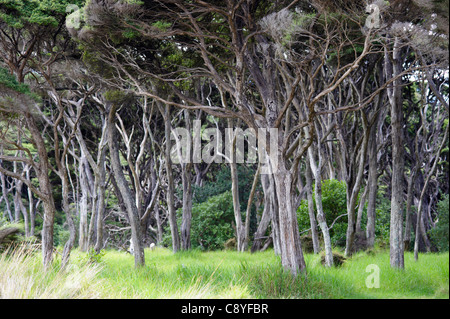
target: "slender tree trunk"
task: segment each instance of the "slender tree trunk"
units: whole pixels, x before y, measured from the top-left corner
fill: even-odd
[[[232,194],[233,206],[235,223],[236,227],[236,241],[237,251],[243,251],[244,242],[245,238],[245,231],[244,226],[242,222],[241,210],[240,206],[239,193],[239,187],[237,167],[236,160],[236,139],[233,133],[233,124],[231,119],[227,119],[229,129],[231,130],[228,131],[231,150],[230,151],[231,161],[230,166],[232,189],[231,188]]]
[[[182,214],[181,235],[181,244],[183,250],[189,250],[191,247],[191,240],[190,236],[191,232],[192,208],[192,202],[193,194],[191,184],[191,175],[189,171],[191,165],[184,165],[184,169],[182,171],[183,200]]]
[[[79,214],[79,249],[84,252],[86,252],[88,248],[88,182],[86,176],[85,167],[85,157],[83,151],[80,157],[79,168],[80,178],[81,194]]]
[[[32,237],[33,235],[34,237],[34,228],[35,224],[34,217],[35,212],[34,210],[35,208],[34,203],[33,194],[30,188],[28,187],[27,186],[27,191],[29,207],[29,225],[28,236]],[[29,168],[26,172],[26,177],[29,181],[30,179],[30,170]]]
[[[360,198],[358,206],[356,224],[356,236],[363,235],[362,226],[361,228],[362,222],[363,213],[365,205],[368,192],[368,188],[367,185],[363,193]]]
[[[407,192],[406,209],[405,231],[404,240],[404,250],[407,251],[409,250],[411,241],[411,237],[412,217],[411,219],[412,211],[412,205],[414,197],[415,184],[415,180],[418,168],[418,164],[416,164],[413,168],[410,176],[408,180]]]
[[[193,161],[190,150],[189,153],[189,158],[187,159],[187,163],[181,163],[182,173],[183,201],[182,206],[181,240],[181,248],[184,250],[189,250],[191,247],[191,232],[192,210],[192,204],[193,196],[191,176],[192,162]],[[184,111],[187,132],[191,132],[190,114],[188,110]]]
[[[376,134],[377,126],[375,122],[370,129],[370,134],[368,150],[369,164],[368,180],[367,184],[368,190],[367,220],[366,231],[367,247],[373,247],[375,242],[375,231],[376,209],[377,183],[378,176],[377,173],[377,155]]]
[[[132,193],[132,191],[129,187],[124,175],[120,161],[119,154],[119,149],[117,143],[117,130],[115,124],[115,114],[118,108],[114,105],[110,105],[110,107],[107,121],[108,143],[112,168],[112,172],[115,176],[117,186],[123,200],[128,216],[131,228],[132,236],[134,247],[135,267],[145,266],[145,259],[139,215],[135,201],[135,197]]]
[[[306,166],[306,170],[305,174],[306,180],[306,189],[308,205],[308,212],[310,220],[311,232],[313,247],[314,254],[318,254],[320,251],[320,244],[318,234],[317,223],[315,215],[314,207],[313,194],[313,184],[311,168],[307,160]]]
[[[251,250],[252,253],[261,250],[262,241],[272,218],[272,214],[274,214],[273,210],[273,206],[271,203],[271,197],[269,193],[270,185],[269,178],[267,174],[261,174],[261,183],[263,191],[264,197],[264,209],[260,220],[258,226],[256,233],[254,235],[254,239]]]
[[[268,175],[269,179],[269,187],[268,192],[270,199],[270,203],[272,214],[272,238],[274,249],[274,253],[279,256],[282,254],[281,245],[280,225],[279,218],[279,213],[278,215],[279,209],[277,191],[275,184],[274,175]]]
[[[155,211],[155,217],[157,229],[157,245],[161,245],[163,238],[163,230],[161,221],[160,216],[160,209],[158,204],[156,204]]]
[[[106,193],[105,195],[106,187],[106,178],[105,161],[106,153],[103,149],[101,152],[100,159],[98,167],[99,169],[99,173],[98,180],[99,178],[97,194],[98,192],[97,221],[97,233],[95,246],[94,248],[97,254],[98,254],[102,248],[103,250],[104,244],[103,234],[104,230],[104,223],[103,221],[105,209],[105,203]]]
[[[21,212],[19,201],[21,201],[21,195],[23,182],[19,180],[15,180],[15,190],[13,199],[14,205],[14,223],[18,223],[20,222],[20,218]],[[17,169],[17,162],[14,162],[13,167],[14,165],[14,173],[18,174]]]
[[[250,218],[252,205],[256,190],[260,174],[260,167],[258,164],[258,167],[255,173],[247,205],[247,207],[245,219],[245,225],[244,242],[243,251],[247,251],[249,243],[250,239]]]
[[[393,87],[388,89],[388,95],[391,107],[391,116],[392,154],[391,207],[390,232],[390,261],[391,267],[400,268],[404,269],[404,254],[403,231],[403,208],[404,202],[403,198],[404,188],[403,178],[404,172],[404,156],[403,133],[403,104],[401,83],[401,79],[393,81]],[[391,60],[386,51],[385,64],[386,79],[388,80],[399,75],[402,69],[402,64],[400,52],[400,40],[395,37],[393,52],[393,61],[391,64]]]
[[[314,188],[316,204],[317,216],[317,220],[322,232],[323,237],[324,241],[325,257],[325,264],[328,268],[333,266],[333,257],[331,240],[322,204],[322,187],[321,172],[323,159],[321,154],[320,147],[318,148],[319,164],[316,166],[313,155],[312,145],[308,150],[308,154],[310,166],[314,176],[315,184],[315,188]]]
[[[3,200],[5,201],[6,211],[7,211],[10,222],[13,222],[13,218],[10,204],[8,196],[9,192],[9,190],[7,190],[6,183],[5,175],[1,173],[0,174],[0,178],[2,190]],[[3,155],[3,149],[0,150],[2,151],[0,154],[1,155]],[[0,166],[1,164],[1,159],[0,161]]]
[[[367,128],[367,124],[363,118],[364,136],[359,155],[360,156],[359,161],[357,173],[355,182],[352,186],[351,183],[347,183],[347,206],[348,222],[346,242],[346,246],[345,255],[350,257],[354,251],[354,245],[356,229],[356,224],[355,213],[358,195],[360,191],[362,183],[365,163],[367,151],[367,147],[369,134]]]
[[[178,230],[175,207],[174,195],[175,189],[174,185],[172,165],[171,154],[171,131],[170,114],[170,110],[169,105],[165,105],[165,110],[163,114],[165,123],[165,137],[166,141],[165,154],[165,160],[166,172],[168,184],[167,195],[168,216],[172,238],[172,242],[173,252],[178,252],[180,249],[180,238]]]
[[[61,178],[62,184],[62,190],[63,210],[65,214],[69,230],[69,238],[64,247],[62,257],[62,267],[65,267],[69,260],[71,251],[74,246],[76,239],[76,228],[70,211],[69,200],[69,184],[68,173],[65,166],[61,166],[59,173]]]
[[[431,245],[428,238],[426,234],[425,227],[424,227],[422,214],[424,198],[429,182],[431,178],[435,172],[440,154],[447,141],[448,137],[449,128],[447,125],[444,135],[443,139],[439,148],[436,154],[434,163],[427,176],[423,187],[420,195],[418,207],[417,212],[417,219],[415,236],[414,255],[415,261],[419,260],[418,259],[419,245],[419,239],[421,236],[427,248],[427,251],[430,252]]]
[[[54,228],[55,206],[52,192],[52,188],[49,177],[49,165],[46,147],[41,132],[38,128],[32,114],[26,113],[25,118],[26,122],[39,156],[39,168],[37,174],[39,185],[39,189],[43,196],[42,200],[43,202],[44,215],[41,234],[42,236],[42,246],[43,264],[46,269],[51,265],[53,258],[53,246]]]

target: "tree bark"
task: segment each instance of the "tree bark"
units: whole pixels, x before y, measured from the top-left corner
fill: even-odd
[[[103,220],[105,211],[105,203],[106,193],[105,195],[106,187],[106,173],[105,166],[106,152],[102,149],[100,156],[98,166],[99,170],[97,195],[98,193],[97,208],[97,233],[95,246],[94,248],[97,254],[103,249],[104,245],[103,233],[104,229],[104,224]]]
[[[264,207],[262,215],[260,220],[258,226],[257,230],[254,235],[254,239],[251,250],[252,253],[261,250],[262,243],[262,239],[263,239],[272,218],[272,214],[274,214],[273,210],[273,206],[271,203],[271,197],[269,191],[270,187],[270,183],[269,178],[267,174],[261,174],[261,183],[263,191],[264,199]]]
[[[117,144],[117,130],[115,125],[115,121],[117,108],[114,104],[109,106],[109,112],[107,121],[108,143],[110,153],[110,157],[112,169],[112,172],[115,176],[116,183],[124,203],[130,223],[134,247],[135,267],[145,266],[144,246],[143,246],[139,215],[135,201],[135,197],[132,193],[132,191],[129,187],[124,175],[120,161],[118,145]]]
[[[182,173],[183,200],[182,207],[181,239],[181,248],[184,250],[189,250],[191,247],[191,231],[192,209],[192,202],[193,196],[191,176],[192,160],[191,152],[189,150],[189,158],[187,163],[181,163]],[[191,131],[190,118],[188,109],[184,111],[185,116],[186,128],[190,133]]]
[[[227,119],[228,127],[231,129],[228,131],[231,150],[230,151],[231,160],[230,164],[231,180],[232,187],[231,188],[233,204],[235,223],[236,241],[237,251],[241,252],[243,251],[245,236],[245,230],[242,221],[239,196],[239,187],[237,167],[236,158],[236,138],[233,133],[233,123],[231,119]]]
[[[368,149],[369,165],[368,180],[367,184],[368,190],[367,219],[366,229],[367,247],[373,247],[375,242],[375,232],[376,210],[377,184],[378,180],[377,169],[377,145],[376,136],[377,126],[375,122],[370,129],[370,133]]]
[[[398,79],[393,82],[392,88],[388,88],[388,95],[390,104],[392,145],[392,155],[391,206],[390,233],[390,261],[391,267],[404,269],[403,220],[403,202],[404,185],[403,181],[404,169],[403,120],[403,105],[401,79]],[[386,80],[397,77],[402,72],[402,64],[400,50],[400,40],[395,37],[393,50],[392,63],[386,47],[385,62]]]
[[[356,229],[356,223],[355,212],[357,201],[358,196],[361,188],[364,170],[366,155],[367,152],[368,136],[367,124],[363,118],[364,134],[363,141],[361,147],[359,155],[360,156],[357,174],[355,182],[353,185],[347,182],[347,205],[348,223],[346,241],[346,246],[345,255],[350,256],[354,253],[354,245]]]
[[[328,268],[333,266],[333,260],[332,247],[331,240],[322,204],[322,187],[321,170],[323,165],[323,161],[320,149],[320,146],[318,146],[318,152],[319,162],[317,166],[314,161],[312,146],[308,150],[308,154],[310,166],[314,176],[315,184],[315,190],[314,188],[315,195],[317,215],[317,220],[319,225],[321,229],[324,240],[325,258],[325,264]]]
[[[273,175],[277,191],[278,207],[278,212],[280,232],[281,261],[284,268],[289,270],[294,275],[295,275],[306,270],[306,267],[301,246],[297,218],[295,210],[293,209],[292,196],[292,173],[286,169],[283,162],[278,162],[278,170]]]
[[[82,252],[86,252],[88,248],[88,187],[88,183],[86,175],[85,167],[86,163],[85,156],[82,151],[80,158],[79,165],[81,196],[79,208],[79,248]]]
[[[43,204],[44,214],[44,218],[42,226],[42,246],[43,264],[46,269],[51,265],[53,258],[54,219],[56,210],[52,190],[52,186],[49,177],[49,163],[44,140],[32,114],[26,113],[25,118],[28,128],[32,136],[33,142],[37,150],[39,158],[39,166],[37,172],[37,176],[39,184],[39,190],[42,196],[41,197]]]
[[[165,137],[166,141],[165,154],[165,162],[167,178],[168,185],[167,194],[167,203],[168,209],[170,230],[171,230],[173,252],[178,252],[180,249],[180,238],[178,230],[175,207],[174,194],[175,191],[173,175],[171,155],[171,131],[170,114],[170,110],[169,105],[166,105],[164,112],[162,109],[161,111],[164,116],[165,126]]]
[[[306,161],[306,170],[305,174],[306,180],[306,186],[305,184],[306,189],[308,205],[308,212],[310,220],[311,232],[313,247],[314,254],[318,254],[320,251],[320,244],[318,234],[317,223],[314,210],[313,189],[313,182],[311,169],[310,165],[308,161]]]

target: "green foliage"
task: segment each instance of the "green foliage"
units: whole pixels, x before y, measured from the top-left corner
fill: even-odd
[[[0,88],[5,87],[12,90],[12,91],[26,95],[32,98],[37,101],[39,100],[39,96],[34,93],[31,92],[28,86],[28,85],[21,83],[18,82],[16,78],[5,69],[1,67],[0,68]]]
[[[70,232],[63,227],[60,223],[55,223],[54,226],[54,243],[55,247],[60,246],[62,246],[67,242],[68,238],[69,240]]]
[[[390,199],[386,198],[379,193],[377,194],[376,211],[375,233],[376,241],[386,243],[389,241],[390,227],[390,214],[391,204]],[[363,222],[365,221],[363,218]]]
[[[204,183],[202,187],[200,187],[193,185],[194,198],[193,199],[195,203],[201,203],[206,201],[209,197],[221,194],[231,189],[232,184],[231,179],[231,175],[229,166],[223,166],[219,169],[214,171],[214,176],[211,180]],[[255,171],[253,168],[242,165],[238,165],[237,167],[239,191],[239,198],[241,206],[241,211],[245,211],[253,180]]]
[[[211,197],[204,202],[192,205],[192,216],[191,239],[192,248],[197,248],[203,250],[212,250],[223,249],[225,242],[235,235],[232,226],[234,219],[233,203],[231,192],[227,192]],[[164,246],[171,246],[171,238],[170,231],[166,229],[164,241]],[[181,218],[182,210],[178,208],[177,212],[179,225],[181,222]]]
[[[0,0],[0,20],[9,26],[18,29],[23,28],[29,25],[50,26],[56,27],[61,23],[62,19],[66,14],[66,9],[68,5],[73,4],[81,6],[84,1],[76,0],[60,0],[56,1],[50,0]]]
[[[434,244],[435,244],[439,251],[449,251],[449,196],[447,193],[442,200],[438,203],[437,207],[438,221],[435,227],[429,231],[430,237]]]
[[[346,185],[344,181],[340,181],[331,179],[322,181],[322,204],[328,227],[339,216],[347,213],[346,200]],[[330,231],[331,240],[334,245],[340,245],[345,244],[345,240],[347,225],[347,219],[345,216],[338,219]],[[308,204],[307,200],[302,200],[297,212],[298,223],[300,232],[309,228],[310,228],[310,221],[308,211]],[[315,198],[313,194],[314,200],[314,204],[315,214],[317,214],[316,207]]]

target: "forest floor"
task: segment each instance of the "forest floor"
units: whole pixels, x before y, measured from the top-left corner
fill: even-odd
[[[327,268],[322,266],[318,255],[306,254],[307,276],[293,277],[282,269],[280,262],[271,250],[254,254],[229,251],[202,252],[198,251],[181,252],[174,254],[168,249],[158,248],[154,250],[146,250],[146,266],[138,269],[134,269],[134,257],[127,253],[109,250],[94,263],[87,263],[89,255],[76,250],[72,253],[71,264],[62,272],[56,261],[53,271],[42,272],[39,252],[32,258],[19,254],[15,257],[0,255],[0,298],[158,298],[162,299],[175,298],[337,298],[356,299],[373,298],[449,298],[449,253],[421,254],[417,263],[411,253],[405,253],[405,270],[393,270],[389,264],[389,251],[372,253],[361,252],[356,254],[339,267]],[[379,287],[377,288],[377,275],[379,274]]]

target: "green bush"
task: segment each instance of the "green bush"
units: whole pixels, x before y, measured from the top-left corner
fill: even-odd
[[[322,203],[325,216],[328,227],[330,227],[332,222],[339,216],[346,213],[346,186],[345,182],[332,179],[322,181]],[[330,229],[330,234],[333,245],[345,245],[345,240],[347,225],[347,218],[344,216],[337,220],[332,229]],[[300,232],[310,228],[310,221],[308,211],[308,204],[307,200],[302,200],[297,212],[298,223]],[[315,197],[314,200],[314,209],[315,213],[317,215]]]
[[[62,247],[68,240],[70,236],[70,232],[64,228],[64,227],[57,223],[55,223],[54,226],[54,246],[56,247],[60,246]]]
[[[334,220],[339,216],[347,213],[346,198],[346,185],[344,181],[332,180],[324,180],[322,183],[322,201],[324,212],[328,227],[330,227]],[[376,212],[375,235],[378,242],[388,242],[389,238],[390,218],[390,200],[385,197],[385,191],[380,188],[377,194]],[[330,230],[330,236],[333,245],[343,247],[345,246],[348,217],[343,215],[336,222]],[[299,230],[302,231],[310,228],[310,223],[308,211],[308,205],[307,200],[302,200],[297,212]],[[360,226],[364,230],[367,223],[367,215],[366,208],[364,208]],[[315,199],[314,197],[314,206],[315,214],[317,214]],[[364,191],[362,188],[360,194]]]
[[[191,244],[193,249],[210,250],[219,250],[224,248],[224,243],[229,239],[234,237],[234,231],[232,227],[234,220],[233,202],[231,193],[229,191],[209,198],[204,202],[192,205]],[[171,235],[170,230],[166,227],[165,235],[162,243],[169,248],[171,245]],[[178,226],[180,227],[181,221],[182,210],[178,208],[177,213]]]
[[[431,239],[438,249],[440,251],[449,251],[449,196],[447,193],[442,200],[438,202],[437,208],[438,220],[435,227],[429,231],[429,234]]]

